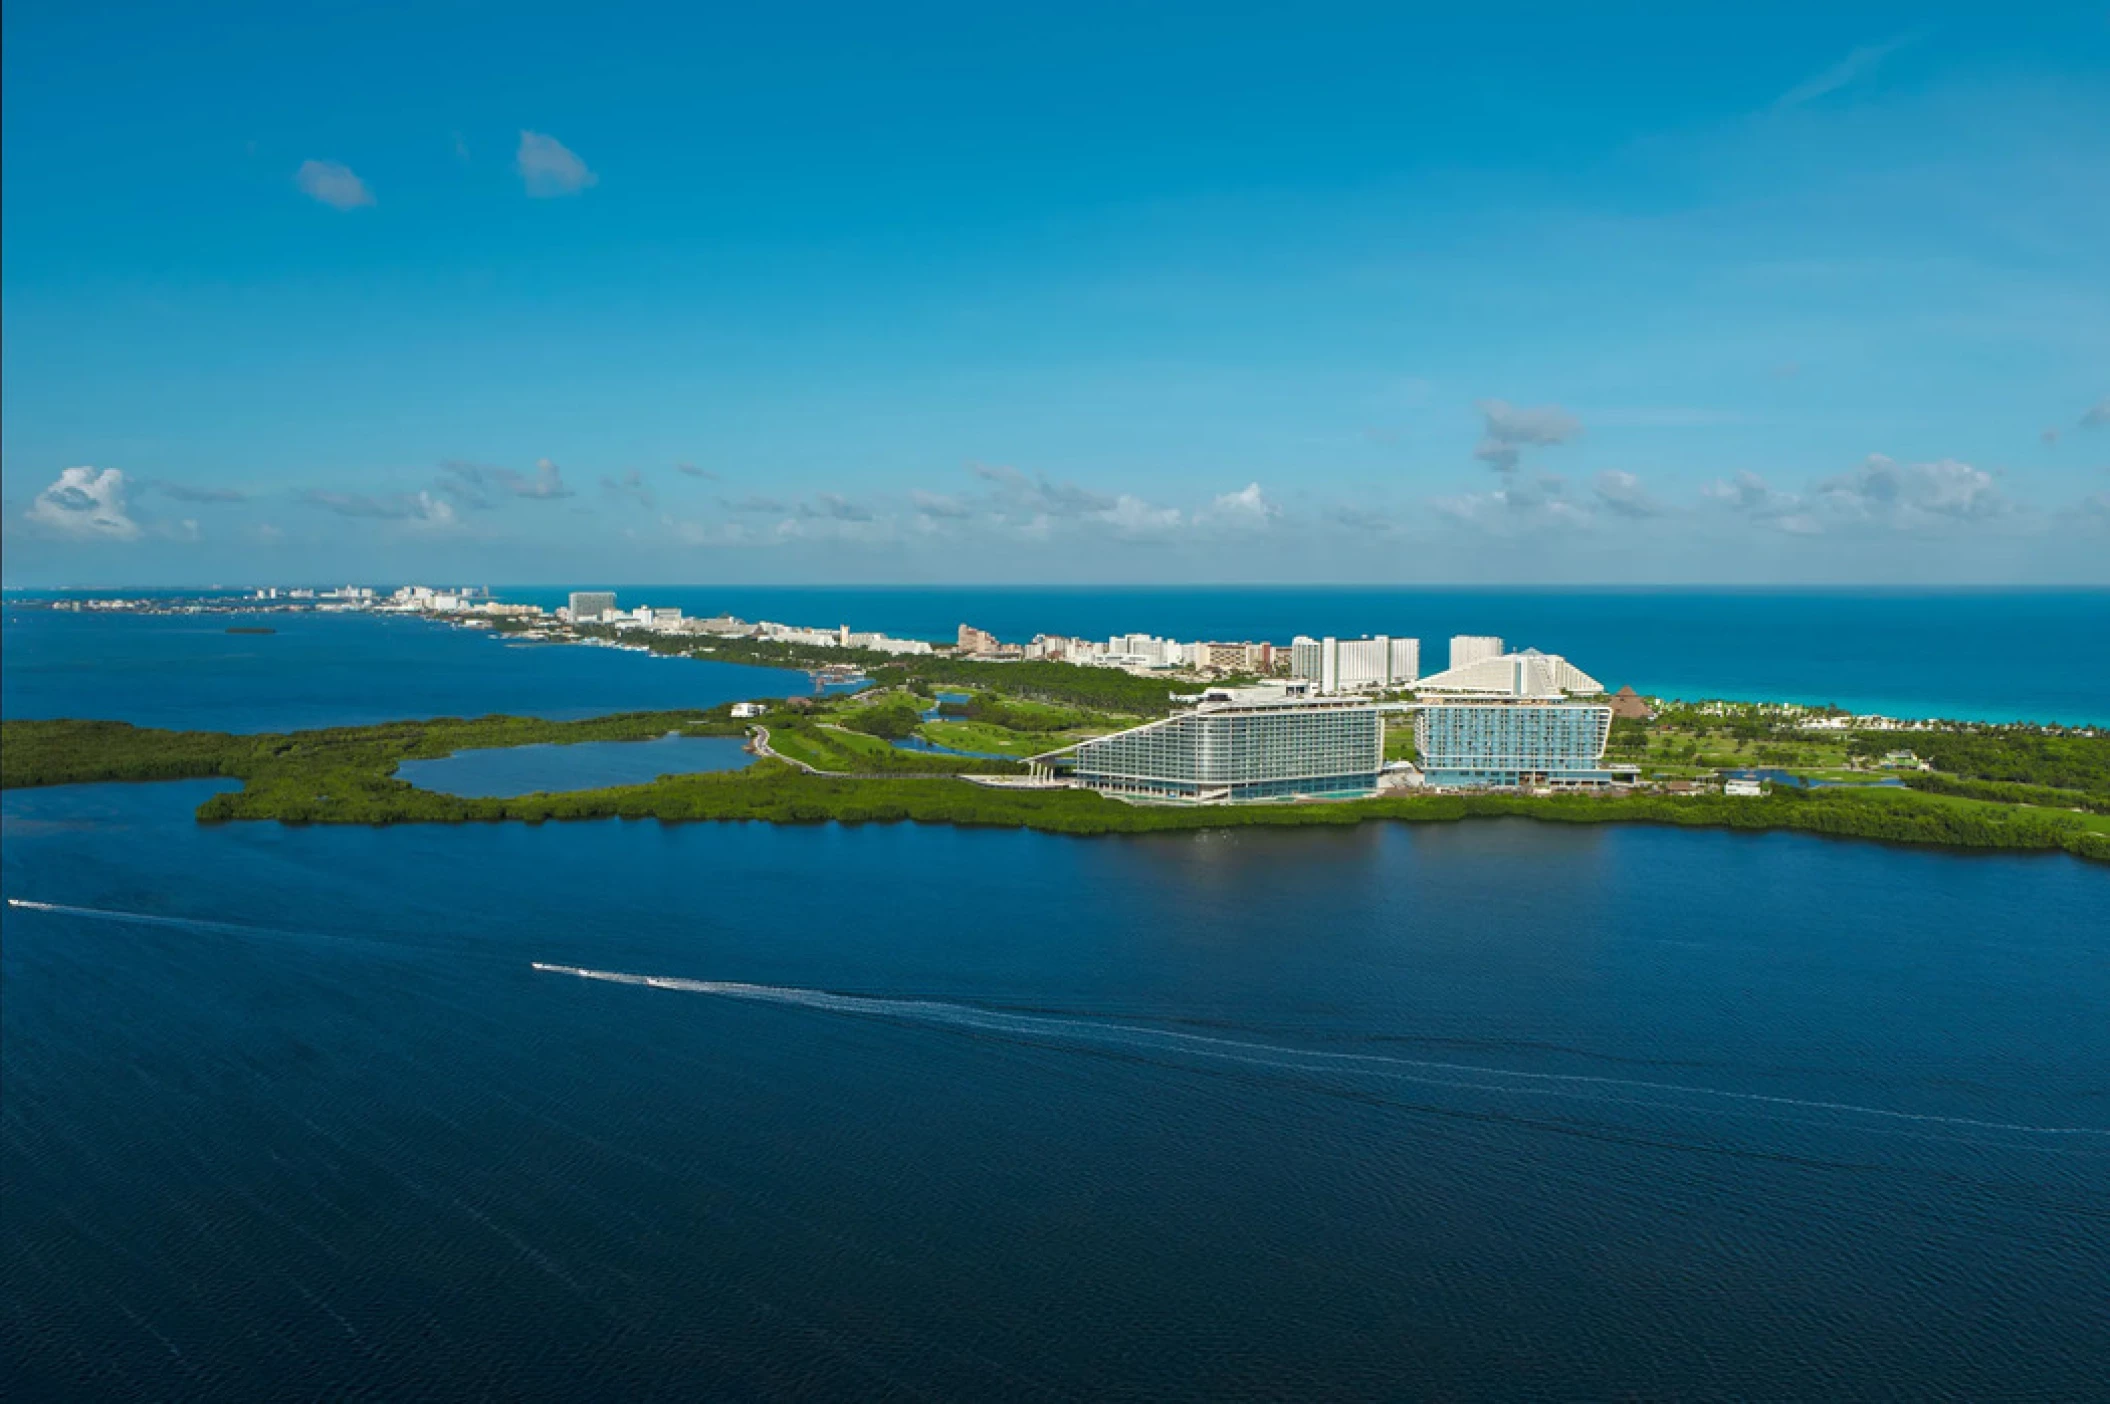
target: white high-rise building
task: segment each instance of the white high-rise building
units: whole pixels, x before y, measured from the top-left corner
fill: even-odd
[[[1381,689],[1411,685],[1418,676],[1419,640],[1379,636],[1355,640],[1298,636],[1291,645],[1291,674],[1314,682],[1322,694],[1373,688]]]
[[[1454,670],[1482,660],[1503,656],[1505,642],[1500,637],[1459,635],[1450,640],[1448,668]]]
[[[614,593],[601,591],[581,591],[570,593],[568,603],[571,618],[576,622],[598,622],[604,613],[614,609],[616,597]]]
[[[1110,637],[1106,652],[1112,656],[1138,661],[1149,667],[1175,666],[1183,662],[1184,650],[1178,642],[1151,635],[1134,633]]]

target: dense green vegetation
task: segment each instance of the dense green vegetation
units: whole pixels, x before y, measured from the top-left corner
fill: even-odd
[[[245,781],[242,790],[213,796],[197,811],[201,820],[273,819],[288,822],[375,823],[624,818],[790,822],[929,822],[1020,827],[1070,834],[1139,833],[1264,825],[1350,824],[1368,820],[1443,821],[1489,816],[1519,816],[1557,822],[1637,822],[1755,830],[1782,828],[1837,836],[1979,848],[2061,850],[2110,862],[2110,818],[1907,790],[1779,792],[1763,800],[1664,796],[1399,795],[1346,803],[1189,808],[1133,806],[1083,791],[995,790],[917,767],[961,762],[896,750],[878,739],[800,718],[788,706],[770,722],[773,740],[816,745],[838,760],[903,767],[896,778],[852,779],[806,775],[769,759],[744,771],[668,777],[647,785],[505,799],[465,799],[416,789],[391,775],[396,762],[481,745],[638,738],[679,730],[692,734],[724,733],[735,726],[719,712],[647,713],[568,723],[516,718],[453,719],[262,736],[154,731],[111,723],[7,721],[0,739],[7,787],[89,780],[230,776]]]
[[[2060,808],[2110,815],[2110,795],[2031,784],[1961,778],[1941,773],[1906,772],[1899,777],[1910,788],[1930,793],[1970,798],[2006,804]]]
[[[921,657],[892,665],[932,688],[969,687],[1001,692],[1007,701],[1021,699],[1067,707],[1146,718],[1167,715],[1172,709],[1171,694],[1182,687],[1173,679],[1132,674],[1114,668],[1088,667],[1049,661],[990,663],[939,657]]]
[[[854,709],[843,715],[842,725],[873,737],[888,741],[905,739],[915,734],[922,721],[922,709],[910,698],[897,694]]]
[[[2110,736],[2047,735],[2028,728],[1987,728],[1966,731],[1920,732],[1866,732],[1853,734],[1847,748],[1857,756],[1880,756],[1894,750],[1909,750],[1941,771],[1968,780],[2007,782],[2081,792],[2110,799]]]
[[[1102,720],[1102,714],[1079,709],[1021,700],[1009,700],[997,697],[973,696],[964,704],[941,703],[940,712],[947,716],[957,714],[965,719],[1013,732],[1054,734],[1080,728],[1087,728]]]

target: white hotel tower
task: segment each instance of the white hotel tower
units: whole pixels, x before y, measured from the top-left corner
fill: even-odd
[[[1291,675],[1313,682],[1322,695],[1368,688],[1386,689],[1410,686],[1419,675],[1419,645],[1417,639],[1379,636],[1357,640],[1318,639],[1299,635],[1291,645]]]
[[[1455,670],[1488,659],[1501,657],[1504,652],[1504,641],[1501,637],[1458,635],[1450,640],[1448,669]]]

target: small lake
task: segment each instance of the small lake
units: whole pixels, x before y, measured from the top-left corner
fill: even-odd
[[[395,775],[423,789],[467,798],[510,797],[540,792],[558,792],[647,783],[663,775],[735,770],[751,762],[741,738],[669,736],[643,741],[607,741],[466,750],[441,759],[402,761]]]
[[[925,753],[1002,760],[1017,758],[998,753],[965,750],[946,746],[929,740],[921,736],[910,736],[892,742],[895,748]],[[940,691],[935,693],[933,703],[920,714],[924,722],[944,720],[941,708],[943,703],[965,704],[973,699],[969,693]]]

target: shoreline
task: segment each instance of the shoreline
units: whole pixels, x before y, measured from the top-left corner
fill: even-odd
[[[782,824],[907,822],[1028,829],[1081,836],[1509,817],[1568,823],[1636,823],[1758,832],[1780,830],[1962,851],[2067,852],[2085,861],[2110,864],[2110,815],[2077,813],[2041,805],[1872,786],[1831,787],[1745,799],[1712,794],[1537,795],[1485,792],[1401,793],[1347,801],[1208,806],[1138,806],[1080,789],[1031,790],[991,787],[913,752],[883,759],[884,773],[853,777],[803,773],[786,761],[764,756],[744,769],[670,776],[639,784],[501,798],[465,798],[416,788],[394,774],[401,760],[441,758],[461,750],[586,741],[645,740],[668,734],[739,737],[747,727],[708,712],[626,714],[570,723],[521,718],[445,719],[323,731],[251,735],[146,730],[119,723],[6,721],[0,753],[0,790],[102,782],[227,778],[243,781],[241,789],[213,794],[195,811],[199,822],[265,821],[383,826],[407,823],[539,822],[614,818],[688,822],[751,820]]]

